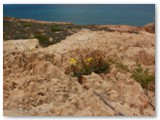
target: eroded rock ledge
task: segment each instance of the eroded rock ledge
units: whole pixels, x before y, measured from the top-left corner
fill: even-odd
[[[142,88],[140,84],[131,78],[129,73],[125,73],[118,70],[113,63],[109,74],[97,74],[93,73],[90,75],[83,75],[81,84],[78,82],[78,78],[65,74],[65,67],[69,64],[68,60],[70,59],[70,51],[78,48],[82,49],[87,47],[95,49],[100,49],[107,52],[107,55],[113,56],[117,56],[119,61],[121,61],[131,68],[135,66],[137,62],[143,65],[143,67],[148,68],[154,73],[155,69],[155,35],[141,30],[139,34],[124,33],[120,33],[116,31],[109,32],[105,31],[92,31],[87,29],[83,29],[78,32],[68,37],[64,40],[58,43],[45,48],[37,47],[38,43],[37,39],[30,40],[4,41],[3,71],[4,73],[4,108],[4,115],[11,116],[25,116],[23,115],[32,116],[71,116],[109,116],[120,115],[120,113],[126,116],[151,116],[155,115],[154,105],[155,94],[153,89],[149,90],[147,96],[144,89]],[[20,50],[16,47],[18,42]],[[103,99],[105,99],[109,105],[106,104]],[[114,110],[109,106],[111,105],[114,109]]]

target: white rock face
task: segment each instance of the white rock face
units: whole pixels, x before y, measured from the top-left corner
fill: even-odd
[[[129,73],[119,71],[113,64],[109,73],[107,74],[99,74],[93,73],[90,75],[83,75],[80,81],[77,77],[72,77],[68,74],[64,74],[67,72],[65,68],[69,65],[70,51],[78,48],[82,49],[84,48],[97,49],[105,51],[107,56],[118,57],[118,61],[121,61],[130,68],[134,67],[137,62],[150,69],[154,72],[155,64],[155,35],[147,32],[141,32],[138,34],[122,33],[116,32],[94,31],[84,29],[60,42],[46,48],[39,48],[32,50],[17,50],[16,46],[19,44],[20,49],[24,46],[28,47],[30,49],[38,47],[38,40],[18,40],[5,41],[3,45],[4,53],[3,71],[4,75],[4,115],[11,116],[22,116],[26,115],[41,116],[92,116],[112,116],[117,115],[120,113],[126,116],[151,116],[155,115],[155,111],[151,104],[154,105],[154,101],[155,95],[154,91],[149,91],[147,96],[144,89],[142,88],[140,84],[131,78]],[[109,105],[106,104],[103,99],[105,99]]]
[[[23,51],[31,50],[39,46],[39,41],[36,39],[28,39],[26,40],[20,39],[18,40],[14,40],[4,41],[3,44],[5,47],[4,46],[3,51],[12,51],[16,50]]]

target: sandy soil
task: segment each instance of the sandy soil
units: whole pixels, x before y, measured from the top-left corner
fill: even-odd
[[[4,48],[3,64],[4,78],[4,107],[3,105],[4,115],[9,116],[113,116],[117,115],[134,116],[151,116],[155,115],[155,93],[153,88],[149,90],[147,95],[141,85],[130,77],[130,73],[119,71],[113,64],[109,73],[107,74],[97,74],[93,73],[90,75],[86,75],[82,77],[82,83],[78,83],[78,78],[65,74],[65,68],[69,65],[70,51],[79,48],[83,49],[84,48],[98,49],[106,51],[106,56],[115,56],[126,65],[128,65],[130,69],[135,66],[138,61],[145,68],[149,68],[154,74],[155,70],[155,34],[150,33],[143,31],[139,32],[139,34],[114,32],[96,31],[91,31],[87,29],[82,29],[82,30],[70,36],[58,43],[45,48],[36,48],[38,44],[38,40],[32,40],[32,45],[31,45],[31,40],[5,41],[3,46]],[[18,48],[16,42],[18,42]]]

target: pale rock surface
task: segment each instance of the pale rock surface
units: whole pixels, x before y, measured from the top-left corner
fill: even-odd
[[[10,51],[18,50],[21,51],[30,50],[34,49],[39,46],[39,43],[37,39],[31,39],[25,40],[21,39],[19,40],[14,40],[4,41],[3,44],[5,47],[3,49],[4,53],[6,50],[7,52]]]
[[[149,92],[147,96],[141,85],[131,78],[129,73],[124,73],[120,71],[112,64],[109,74],[97,74],[93,73],[90,75],[83,75],[80,81],[77,77],[72,77],[68,74],[66,74],[65,68],[69,65],[70,51],[79,48],[87,48],[103,50],[106,54],[106,58],[108,56],[119,57],[117,59],[130,67],[134,67],[137,61],[145,67],[155,69],[155,35],[144,31],[142,31],[138,34],[98,31],[92,31],[84,29],[68,37],[59,43],[58,43],[45,48],[37,48],[38,44],[37,40],[31,40],[5,41],[3,45],[4,51],[3,61],[4,85],[3,89],[4,93],[4,107],[3,105],[4,115],[11,116],[25,116],[23,115],[31,116],[73,116],[111,116],[118,115],[119,112],[127,116],[151,116],[155,115],[155,110],[150,104],[155,105],[155,95],[154,90]],[[30,49],[35,48],[34,50],[20,50],[16,49],[17,42],[21,46],[28,46]],[[104,98],[116,110],[114,110],[101,99]]]

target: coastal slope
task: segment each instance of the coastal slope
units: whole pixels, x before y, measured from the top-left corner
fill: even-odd
[[[114,31],[108,32],[109,31],[99,30],[81,29],[57,43],[46,47],[41,47],[37,39],[13,40],[4,41],[3,47],[4,49],[3,61],[4,85],[3,89],[4,91],[4,100],[3,107],[5,116],[113,116],[117,115],[132,116],[155,116],[155,87],[154,82],[150,84],[147,90],[142,87],[140,83],[135,80],[131,77],[131,72],[126,71],[117,67],[117,62],[127,66],[131,70],[135,68],[137,64],[141,64],[142,67],[149,69],[150,73],[155,74],[155,34],[150,33],[142,30],[137,33],[134,33]],[[105,52],[105,57],[112,57],[115,61],[110,67],[110,71],[106,74],[98,74],[93,72],[91,75],[82,75],[80,83],[78,77],[73,77],[68,73],[67,68],[70,64],[69,60],[74,57],[75,59],[78,54],[73,57],[73,52],[78,49],[83,50],[87,49],[92,50],[99,50]]]

